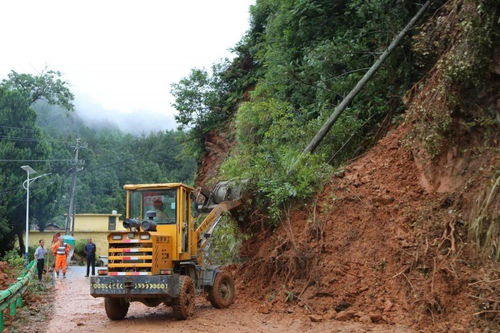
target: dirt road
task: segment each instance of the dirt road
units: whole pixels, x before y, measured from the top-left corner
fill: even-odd
[[[85,273],[85,267],[70,267],[66,279],[57,279],[54,312],[53,316],[45,332],[105,332],[110,333],[131,330],[135,332],[155,332],[166,329],[170,332],[292,332],[312,331],[317,332],[400,332],[409,330],[401,327],[378,325],[364,325],[360,323],[326,320],[316,323],[311,321],[308,317],[289,314],[262,314],[242,303],[238,302],[227,309],[221,310],[215,309],[202,297],[198,297],[196,311],[194,317],[185,321],[178,321],[174,319],[169,308],[162,306],[154,308],[149,308],[140,303],[135,302],[131,304],[127,317],[120,321],[110,321],[106,316],[102,299],[93,298],[89,294],[89,279],[84,277]]]

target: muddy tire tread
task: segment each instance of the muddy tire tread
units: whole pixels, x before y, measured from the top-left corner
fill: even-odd
[[[173,314],[176,319],[180,320],[184,320],[189,318],[194,314],[195,306],[195,294],[194,285],[192,279],[188,276],[180,275],[179,286],[180,291],[178,297],[173,300],[172,304]]]
[[[216,276],[214,280],[213,286],[209,288],[208,293],[208,299],[213,307],[220,309],[226,308],[230,306],[234,302],[235,296],[235,290],[234,283],[233,279],[229,273],[225,272],[219,272]],[[229,289],[229,295],[225,298],[221,295],[220,288],[224,283]]]
[[[120,320],[124,318],[127,314],[129,306],[129,302],[123,299],[119,298],[112,298],[106,297],[104,300],[105,310],[107,315],[110,320]]]

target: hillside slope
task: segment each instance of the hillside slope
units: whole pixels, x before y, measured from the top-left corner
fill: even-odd
[[[483,263],[465,242],[467,233],[461,214],[471,206],[461,198],[466,192],[440,192],[426,190],[423,176],[410,152],[403,146],[402,141],[408,131],[407,127],[403,126],[392,131],[365,155],[347,166],[346,170],[334,177],[314,200],[288,212],[286,219],[272,235],[265,231],[248,241],[242,254],[250,259],[238,269],[239,291],[249,299],[265,299],[271,309],[278,311],[297,305],[307,312],[318,313],[329,319],[349,319],[404,324],[417,328],[450,329],[468,329],[477,324],[478,312],[499,306],[497,302],[484,301],[498,296],[500,271]],[[478,184],[491,175],[492,169],[500,163],[498,155],[492,154],[481,161],[491,168],[475,169],[468,173],[470,183]]]
[[[280,201],[283,212],[279,225],[269,223],[265,205],[282,198],[273,189],[290,184],[292,177],[270,177],[273,172],[288,175],[278,161],[287,161],[285,148],[272,155],[254,148],[253,144],[261,149],[273,146],[239,137],[232,143],[230,134],[213,134],[212,138],[225,138],[222,145],[208,146],[198,184],[202,184],[215,175],[224,176],[224,168],[218,173],[220,165],[227,158],[240,154],[243,142],[250,153],[233,164],[239,172],[246,163],[258,171],[249,174],[268,179],[256,192],[256,199],[244,204],[246,211],[234,214],[242,230],[252,235],[244,243],[241,252],[243,263],[233,270],[238,285],[239,301],[254,305],[262,313],[276,312],[291,316],[299,314],[309,315],[313,321],[350,320],[376,325],[382,323],[404,325],[416,330],[433,331],[496,331],[500,324],[500,154],[499,68],[500,49],[494,47],[498,22],[496,12],[483,6],[493,4],[488,1],[447,0],[441,3],[413,35],[411,58],[420,70],[420,79],[404,95],[404,120],[393,118],[387,134],[367,151],[362,136],[351,148],[354,152],[366,151],[352,160],[344,161],[311,199]],[[267,118],[276,105],[265,102],[257,108],[241,107],[236,116],[236,127],[251,117],[272,123],[273,130],[263,135],[279,147],[295,144],[309,134],[305,127],[292,127],[289,122]],[[325,142],[322,154],[330,157],[338,148]],[[256,123],[251,126],[247,137],[261,132]],[[292,111],[278,108],[286,120]],[[273,136],[283,131],[291,135],[278,139]],[[268,189],[268,198],[257,197]],[[252,158],[258,153],[262,153],[262,160]]]

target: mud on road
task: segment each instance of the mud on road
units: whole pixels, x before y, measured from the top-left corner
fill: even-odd
[[[135,332],[156,332],[167,329],[171,332],[296,332],[312,331],[317,332],[410,332],[407,328],[394,326],[376,325],[365,325],[360,323],[326,320],[319,322],[312,322],[308,316],[289,314],[262,314],[257,312],[256,307],[239,300],[229,308],[220,310],[212,307],[204,297],[198,297],[195,315],[190,320],[179,321],[174,318],[169,308],[162,305],[155,308],[150,308],[138,302],[131,303],[127,317],[120,321],[112,321],[107,318],[104,308],[103,299],[91,297],[89,293],[89,279],[84,277],[85,273],[85,267],[73,267],[69,268],[67,278],[57,279],[54,312],[44,331],[49,332],[105,332],[110,333],[131,330]]]

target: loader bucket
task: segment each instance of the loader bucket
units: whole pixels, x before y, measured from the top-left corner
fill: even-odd
[[[201,210],[205,210],[213,208],[216,205],[221,203],[225,201],[233,201],[240,200],[245,192],[248,182],[247,178],[243,180],[236,180],[222,181],[216,184],[211,191],[206,190],[208,189],[203,188],[199,190],[200,195],[205,198],[202,200],[197,200],[197,202],[203,201],[203,206],[202,204]]]

